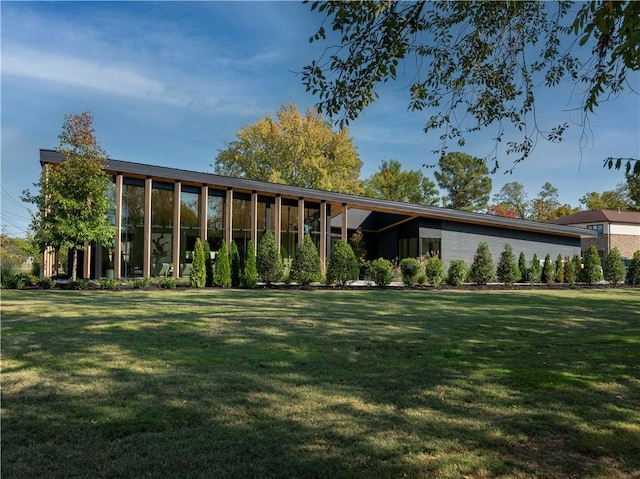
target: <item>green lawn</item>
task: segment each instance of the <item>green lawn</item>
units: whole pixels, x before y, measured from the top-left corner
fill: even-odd
[[[2,291],[2,478],[615,478],[640,477],[640,289],[513,291],[274,291],[184,290],[166,291]]]

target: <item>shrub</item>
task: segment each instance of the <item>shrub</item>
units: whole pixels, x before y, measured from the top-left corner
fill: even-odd
[[[520,280],[524,282],[526,282],[529,280],[528,275],[528,269],[524,252],[520,252],[518,264],[520,272]]]
[[[462,284],[466,281],[468,273],[467,268],[463,260],[450,260],[447,277],[447,283],[454,286],[458,286]]]
[[[596,247],[593,243],[586,251],[584,259],[584,266],[582,270],[582,278],[585,283],[590,284],[598,283],[603,280],[602,267],[601,260]]]
[[[631,284],[640,284],[640,250],[635,252],[629,265],[628,276],[627,278]]]
[[[2,265],[0,272],[0,282],[3,288],[12,289],[22,289],[27,285],[28,281],[27,275],[20,272],[15,266],[9,265]]]
[[[150,282],[148,278],[137,278],[133,279],[133,288],[136,289],[145,289],[148,287]]]
[[[113,278],[105,278],[107,279],[103,279],[98,282],[98,288],[102,290],[110,290],[114,291],[119,289],[119,284],[117,280]]]
[[[284,267],[279,253],[278,252],[273,233],[268,230],[262,237],[258,245],[256,260],[256,264],[258,276],[268,285],[280,281],[284,273]]]
[[[304,236],[303,241],[296,250],[291,266],[290,276],[292,281],[296,282],[301,285],[307,285],[315,281],[319,281],[321,277],[321,269],[320,260],[317,249],[310,236],[308,234]]]
[[[478,285],[484,285],[494,280],[494,263],[489,248],[488,243],[484,242],[480,242],[476,251],[471,268],[470,275],[471,279]]]
[[[339,286],[343,286],[350,281],[354,281],[358,279],[360,272],[359,264],[351,245],[347,242],[341,239],[336,241],[331,251],[326,275],[328,283],[334,283]]]
[[[51,278],[39,278],[36,282],[36,284],[39,289],[48,290],[54,288],[55,284],[55,281]]]
[[[400,263],[400,270],[403,282],[406,286],[412,287],[415,283],[418,275],[420,271],[420,264],[418,260],[414,258],[403,258]]]
[[[583,281],[582,276],[582,271],[583,267],[581,258],[577,255],[574,255],[572,259],[573,267],[574,265],[575,276],[575,280],[576,282]]]
[[[555,277],[555,266],[552,262],[549,254],[547,254],[543,263],[542,276],[541,280],[549,284],[553,284]]]
[[[497,270],[497,277],[500,282],[509,283],[517,282],[521,276],[519,266],[516,262],[513,250],[510,244],[506,243],[498,261]]]
[[[562,256],[558,254],[555,265],[555,281],[558,283],[563,283],[564,281],[564,268]]]
[[[205,263],[205,271],[206,275],[205,286],[209,287],[213,286],[213,262],[211,258],[211,252],[210,247],[208,241],[204,241],[203,246],[203,252]]]
[[[241,277],[242,267],[239,252],[236,244],[233,240],[230,245],[229,254],[230,267],[231,275],[231,287],[239,287],[241,283]]]
[[[440,258],[436,257],[431,257],[425,266],[425,272],[426,280],[432,285],[437,288],[440,287],[444,279],[444,267],[443,262]]]
[[[378,258],[370,263],[368,270],[369,277],[378,287],[383,288],[389,285],[393,278],[393,265],[389,260],[382,258]]]
[[[539,260],[537,254],[538,253],[534,253],[528,273],[529,282],[532,284],[539,283],[541,280],[541,270]]]
[[[255,288],[257,284],[257,276],[258,278],[256,263],[256,256],[254,252],[254,246],[252,241],[249,241],[247,245],[247,252],[242,279],[242,283],[244,287],[249,288]]]
[[[618,248],[614,247],[606,257],[604,267],[604,279],[614,285],[624,282],[626,273],[626,269],[620,252]]]
[[[164,278],[160,278],[158,283],[161,288],[164,289],[171,289],[175,288],[176,284],[176,282],[175,278],[171,277],[162,277]]]
[[[86,290],[88,287],[88,281],[84,279],[77,279],[75,280],[70,280],[68,284],[68,289],[73,290]]]
[[[575,285],[577,278],[574,261],[568,259],[564,265],[564,280],[571,285]]]
[[[226,246],[226,243],[223,241],[216,257],[214,276],[214,285],[224,288],[227,288],[231,286],[231,275],[229,257]]]
[[[196,238],[193,254],[191,269],[189,279],[190,286],[196,288],[203,288],[206,284],[206,271],[204,250],[200,238]]]

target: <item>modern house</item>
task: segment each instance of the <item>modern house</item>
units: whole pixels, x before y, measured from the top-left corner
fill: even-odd
[[[582,237],[581,247],[583,254],[593,243],[597,248],[602,259],[615,247],[619,249],[623,257],[631,259],[636,251],[640,250],[640,212],[619,211],[611,210],[596,210],[592,211],[583,211],[554,220],[554,224],[575,226],[588,229],[597,233],[597,237]]]
[[[254,249],[265,231],[272,231],[284,260],[290,259],[305,234],[309,234],[318,248],[323,270],[329,257],[332,243],[337,239],[347,239],[360,227],[369,258],[385,257],[391,260],[436,253],[446,264],[453,259],[462,259],[470,264],[480,241],[486,241],[496,261],[505,243],[510,243],[517,255],[522,250],[529,261],[534,255],[571,256],[580,253],[582,239],[596,239],[597,232],[587,229],[564,225],[540,223],[476,213],[369,198],[339,193],[309,189],[109,159],[105,169],[113,178],[113,223],[116,232],[114,248],[109,250],[98,245],[86,245],[79,277],[96,278],[112,275],[117,278],[187,275],[196,238],[208,241],[212,252],[216,252],[222,243],[234,241],[243,256],[251,239]],[[43,169],[64,161],[62,155],[52,150],[39,150]],[[52,276],[54,261],[52,252],[46,252],[42,260],[43,276]]]

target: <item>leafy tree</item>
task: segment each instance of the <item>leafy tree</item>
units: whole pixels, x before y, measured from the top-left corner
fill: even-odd
[[[539,261],[538,257],[536,253],[534,253],[528,273],[529,281],[531,284],[535,284],[541,282],[541,270]]]
[[[504,217],[513,218],[518,218],[517,212],[506,205],[498,203],[499,204],[492,204],[487,207],[487,214]]]
[[[640,211],[640,171],[634,171],[626,174],[626,182],[630,209],[637,211]],[[636,164],[640,163],[640,160]]]
[[[211,254],[210,247],[208,241],[203,242],[203,252],[205,261],[205,265],[206,279],[205,286],[209,287],[213,286],[213,274],[214,270],[213,266],[213,262],[211,258]]]
[[[232,286],[230,261],[228,251],[226,246],[226,242],[223,241],[218,251],[216,256],[214,276],[214,285],[223,288],[228,288]]]
[[[614,285],[624,282],[626,274],[626,270],[622,256],[618,248],[614,247],[610,251],[605,260],[603,271],[605,280]]]
[[[583,277],[582,279],[583,273],[582,274],[583,267],[582,261],[579,255],[574,255],[572,259],[573,267],[575,274],[575,280],[578,281],[583,281]]]
[[[640,284],[640,249],[634,253],[634,254],[629,266],[628,274],[628,278],[631,284]]]
[[[497,276],[499,281],[506,283],[513,283],[518,281],[521,277],[519,266],[516,261],[513,249],[510,244],[506,243],[498,261],[497,270]]]
[[[619,184],[615,190],[605,191],[601,193],[595,192],[591,192],[587,193],[580,198],[579,201],[588,210],[619,210],[626,210],[630,208],[628,196],[625,190],[624,184]]]
[[[348,242],[340,239],[336,241],[332,248],[327,269],[327,282],[334,283],[339,286],[344,286],[350,281],[354,281],[358,279],[360,270],[359,269],[358,261],[352,248]]]
[[[525,190],[525,186],[521,183],[517,182],[511,182],[503,185],[499,193],[495,194],[493,198],[497,205],[501,205],[505,211],[509,211],[515,213],[514,217],[522,219],[527,219],[529,215],[530,204],[527,198],[527,194]],[[501,216],[508,216],[506,215],[498,215]]]
[[[199,238],[196,238],[193,254],[192,263],[189,279],[191,286],[195,288],[201,288],[205,287],[207,278],[205,258],[203,245]]]
[[[311,239],[310,235],[306,234],[302,242],[298,247],[293,258],[291,266],[290,276],[292,280],[304,286],[308,285],[313,282],[320,280],[321,274],[321,267],[319,255],[315,245]]]
[[[38,188],[38,192],[33,194],[27,190],[23,191],[22,200],[37,205],[37,210],[32,216],[31,227],[34,232],[34,240],[42,253],[49,245],[57,250],[64,247],[73,248],[72,273],[72,280],[76,279],[78,251],[84,249],[85,242],[111,246],[115,236],[115,229],[109,224],[108,213],[111,208],[108,192],[112,186],[111,178],[105,172],[106,153],[99,145],[94,135],[93,118],[90,113],[85,112],[75,115],[66,114],[59,140],[58,151],[64,158],[61,164],[48,166],[42,173],[40,179],[34,186]]]
[[[383,288],[389,285],[393,278],[393,267],[390,261],[384,258],[379,258],[372,261],[369,267],[368,272],[369,277],[378,287]]]
[[[463,153],[454,152],[443,155],[439,160],[438,165],[439,169],[433,173],[440,188],[448,192],[445,206],[455,209],[471,211],[480,211],[486,209],[490,195],[492,184],[487,166],[482,160]]]
[[[597,250],[596,246],[592,244],[586,251],[584,259],[584,266],[582,270],[582,278],[585,283],[590,284],[598,283],[603,280],[602,266],[600,257]]]
[[[249,241],[247,245],[247,251],[243,274],[242,277],[242,283],[244,287],[249,288],[255,288],[257,284],[258,273],[257,272],[256,254],[254,253],[254,249],[253,242]]]
[[[551,259],[550,253],[545,256],[543,265],[541,281],[551,285],[555,279],[555,266]]]
[[[441,131],[441,153],[450,141],[464,145],[466,136],[480,129],[495,128],[496,163],[498,144],[514,130],[519,137],[507,143],[506,154],[515,156],[515,162],[528,158],[539,137],[552,141],[561,141],[568,124],[562,123],[542,129],[536,114],[536,95],[541,85],[551,89],[569,81],[582,93],[570,97],[580,102],[576,105],[582,112],[581,125],[585,128],[587,115],[595,110],[601,101],[619,93],[627,86],[627,74],[640,68],[637,33],[640,22],[640,3],[631,1],[611,2],[585,2],[575,9],[569,1],[549,3],[538,1],[516,2],[330,2],[311,2],[311,8],[325,17],[322,24],[310,41],[325,40],[334,44],[317,60],[304,67],[302,77],[306,89],[319,98],[318,108],[346,125],[378,98],[377,85],[394,80],[407,81],[397,73],[405,71],[410,79],[409,109],[430,111],[424,132]],[[606,165],[619,167],[622,162],[611,159]],[[640,161],[635,161],[636,172],[640,172]],[[626,162],[629,169],[633,160]]]
[[[455,286],[459,286],[465,282],[467,278],[468,272],[467,268],[463,260],[450,260],[449,265],[446,282],[449,284]]]
[[[563,259],[561,254],[558,254],[557,259],[556,257],[555,270],[554,277],[556,282],[559,283],[563,283],[564,281],[564,268]]]
[[[433,182],[428,178],[424,176],[420,170],[407,170],[403,171],[401,163],[395,160],[383,161],[378,171],[363,182],[365,196],[414,204],[429,205],[433,206],[438,204],[439,200],[438,192]]]
[[[406,286],[412,287],[416,282],[417,277],[420,271],[420,265],[419,261],[415,258],[403,258],[400,263],[400,270],[403,281]]]
[[[531,203],[531,214],[530,219],[535,221],[544,222],[549,222],[555,219],[574,213],[577,210],[566,204],[561,204],[558,199],[558,189],[548,182],[546,182],[543,186],[538,196]]]
[[[268,286],[281,280],[284,272],[284,267],[279,253],[278,252],[273,233],[267,230],[258,243],[256,262],[258,275]]]
[[[478,285],[485,285],[492,281],[495,276],[494,272],[495,272],[493,260],[487,242],[480,242],[476,251],[473,262],[471,266],[470,275],[471,279]]]
[[[431,257],[425,265],[425,275],[429,284],[430,284],[437,288],[441,286],[444,279],[444,266],[443,262],[440,258],[436,257]]]
[[[521,277],[521,281],[525,282],[528,281],[528,269],[524,252],[520,252],[519,258],[518,265],[520,272]]]
[[[230,267],[231,273],[231,283],[232,287],[239,287],[241,284],[242,268],[241,261],[238,249],[235,241],[231,241],[229,252]]]
[[[237,140],[230,142],[217,156],[214,166],[216,173],[238,177],[302,187],[357,194],[362,191],[359,176],[362,163],[347,129],[342,129],[336,132],[332,131],[331,126],[316,110],[309,109],[303,117],[295,105],[290,104],[279,108],[275,119],[268,115],[236,132]]]

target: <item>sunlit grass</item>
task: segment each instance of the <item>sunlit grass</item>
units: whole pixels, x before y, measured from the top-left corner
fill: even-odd
[[[238,291],[206,290],[90,292],[42,291],[2,291],[2,478],[47,477],[164,477],[428,478],[635,477],[640,476],[640,292],[636,289],[541,291]]]

